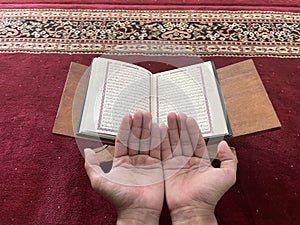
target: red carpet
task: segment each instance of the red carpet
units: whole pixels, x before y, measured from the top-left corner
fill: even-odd
[[[7,53],[4,49],[0,55],[0,85],[1,99],[0,119],[1,127],[0,134],[1,138],[0,167],[0,225],[15,224],[98,224],[111,225],[116,223],[116,212],[112,206],[92,190],[84,170],[82,158],[74,139],[53,135],[51,132],[69,66],[71,61],[89,65],[92,58],[100,54],[64,54],[60,53],[32,54],[15,53]],[[299,89],[300,85],[299,72],[299,54],[287,55],[281,53],[276,56],[270,54],[265,57],[257,57],[253,58],[266,89],[282,124],[282,129],[272,132],[231,141],[231,145],[236,147],[239,159],[237,183],[221,200],[216,209],[216,214],[220,225],[252,224],[259,225],[295,225],[300,223],[299,199],[300,177],[298,160],[299,156],[299,118],[300,110]],[[246,59],[241,57],[219,57],[212,55],[204,60],[214,60],[218,68]],[[166,225],[171,224],[167,210],[164,209],[160,223]],[[299,46],[299,25],[294,31],[295,42],[289,42],[289,45]],[[275,6],[281,5],[288,6],[288,1],[272,1]],[[234,5],[238,4],[245,5],[245,1],[236,1]],[[296,7],[298,1],[290,4]],[[0,27],[0,38],[3,34]],[[35,50],[29,48],[28,52]]]
[[[163,6],[167,8],[174,6],[179,7],[189,6],[191,10],[192,9],[198,7],[214,7],[214,6],[219,8],[224,7],[236,7],[237,9],[243,7],[255,7],[260,10],[262,6],[263,7],[268,7],[269,9],[273,7],[284,8],[282,7],[292,8],[296,8],[300,6],[300,2],[297,0],[268,0],[264,1],[258,0],[251,1],[247,0],[233,0],[229,1],[223,0],[208,1],[204,0],[187,0],[183,1],[177,0],[165,0],[161,1],[155,0],[101,0],[63,0],[57,0],[53,1],[47,0],[35,0],[34,2],[31,0],[10,0],[12,1],[4,0],[0,0],[0,4],[4,4],[13,6],[14,5],[20,4],[19,7],[26,7],[26,5],[33,4],[41,5],[44,4],[50,4],[54,7],[59,4],[71,7],[73,5],[89,5],[89,8],[95,8],[100,7],[104,5],[111,5],[115,8],[122,8],[128,6],[136,6],[140,8]]]
[[[113,207],[92,191],[83,167],[83,160],[73,139],[52,135],[51,131],[68,69],[69,63],[73,61],[89,65],[92,55],[29,55],[19,54],[9,55],[3,54],[1,58],[0,70],[1,74],[1,112],[1,171],[0,175],[1,185],[1,209],[0,214],[1,224],[115,224],[115,215]],[[217,208],[217,217],[221,224],[295,224],[299,214],[297,206],[299,186],[299,166],[297,162],[299,146],[299,97],[299,59],[254,58],[254,60],[267,90],[282,123],[282,129],[277,131],[237,140],[231,143],[238,149],[239,163],[237,184],[224,196]],[[242,60],[241,58],[212,58],[219,67]]]

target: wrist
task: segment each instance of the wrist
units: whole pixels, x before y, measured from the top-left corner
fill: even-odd
[[[217,225],[217,221],[214,213],[214,209],[208,209],[210,210],[200,208],[196,208],[185,207],[171,211],[171,215],[172,223],[174,225],[183,225],[187,224],[196,225]]]
[[[139,208],[137,209],[128,209],[120,211],[118,211],[117,225],[129,225],[127,224],[134,225],[152,225],[159,224],[160,212],[159,212],[155,210],[147,209],[143,209]]]

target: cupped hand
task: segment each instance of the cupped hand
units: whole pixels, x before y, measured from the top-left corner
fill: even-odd
[[[161,141],[159,125],[152,123],[151,113],[136,112],[133,117],[130,115],[125,116],[122,121],[116,140],[115,147],[115,152],[113,164],[111,171],[107,174],[103,172],[94,156],[93,150],[85,149],[85,167],[91,182],[92,187],[109,201],[116,207],[118,214],[118,220],[117,224],[136,224],[136,222],[146,224],[157,224],[162,208],[164,196],[164,187],[160,145]]]
[[[207,218],[209,222],[215,223],[214,214],[215,207],[218,201],[229,188],[234,184],[236,179],[237,161],[236,157],[228,146],[226,142],[222,141],[218,146],[217,156],[221,162],[220,168],[216,168],[212,167],[206,148],[206,145],[199,128],[195,120],[187,117],[184,113],[177,116],[174,112],[168,115],[168,127],[161,127],[164,133],[167,129],[168,134],[164,137],[162,145],[162,156],[165,179],[165,193],[167,202],[171,215],[174,224],[191,219],[195,217],[199,217]],[[199,222],[204,220],[200,218]]]

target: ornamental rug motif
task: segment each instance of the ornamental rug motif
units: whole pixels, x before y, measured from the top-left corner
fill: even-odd
[[[98,10],[76,9],[1,9],[0,14],[0,53],[37,53],[80,54],[134,54],[157,55],[224,56],[274,57],[297,58],[300,54],[300,13],[261,11],[184,11],[173,10],[169,11],[159,10]]]

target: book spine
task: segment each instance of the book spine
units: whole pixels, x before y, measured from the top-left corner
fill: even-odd
[[[214,63],[212,61],[211,63],[213,70],[216,82],[219,95],[219,96],[223,110],[224,115],[226,122],[228,133],[229,134],[225,134],[225,138],[229,137],[233,135],[232,130],[228,116],[225,104],[225,101],[224,96],[222,92],[220,83],[219,78],[217,72],[217,70]]]
[[[157,104],[158,106],[157,86],[157,77],[154,75],[152,75],[150,81],[151,79],[150,88],[151,91],[150,96],[150,110],[152,114],[152,121],[156,123],[158,123],[158,109]]]

